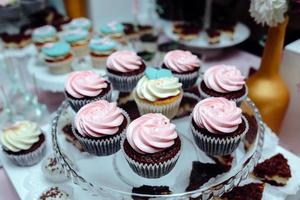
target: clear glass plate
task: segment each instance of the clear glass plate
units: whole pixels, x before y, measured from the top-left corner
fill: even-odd
[[[134,196],[138,199],[158,198],[161,199],[187,199],[191,198],[204,199],[208,199],[219,196],[236,186],[243,180],[247,178],[250,172],[251,172],[261,156],[264,138],[264,126],[260,114],[252,101],[249,98],[243,102],[242,107],[243,111],[255,117],[258,123],[258,130],[251,145],[247,150],[244,147],[245,140],[240,144],[238,148],[232,155],[234,157],[231,168],[228,172],[218,175],[196,189],[188,192],[185,191],[188,185],[193,161],[199,161],[203,163],[212,163],[212,160],[196,146],[189,128],[189,117],[185,117],[173,120],[182,139],[182,152],[178,161],[174,169],[167,175],[157,179],[149,179],[138,176],[131,169],[120,151],[110,156],[100,157],[81,152],[72,145],[66,141],[64,136],[61,132],[62,127],[72,121],[74,113],[65,100],[57,111],[52,123],[52,131],[53,149],[67,174],[71,179],[73,183],[77,185],[82,189],[89,192],[92,196],[98,196],[102,199],[130,199]],[[132,193],[132,188],[143,186],[141,185],[160,186],[168,186],[172,192],[171,194],[157,195]],[[65,156],[71,157],[76,161],[77,169],[70,164]]]

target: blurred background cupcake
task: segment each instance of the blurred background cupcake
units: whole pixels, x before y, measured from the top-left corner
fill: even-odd
[[[8,127],[4,129],[1,134],[1,142],[3,151],[7,158],[17,165],[24,166],[29,166],[33,165],[37,163],[44,157],[46,150],[46,144],[45,140],[46,140],[45,136],[41,130],[36,123],[29,121],[19,121]]]
[[[124,42],[124,25],[122,23],[114,22],[109,22],[111,23],[104,24],[101,26],[100,27],[100,35],[104,36],[108,36],[115,40],[116,40],[120,42]]]
[[[89,43],[89,49],[93,67],[96,68],[100,68],[105,69],[105,64],[107,59],[109,55],[116,51],[118,47],[118,43],[115,41],[109,38],[102,38],[96,37],[98,38],[92,38]]]
[[[171,123],[169,119],[161,114],[155,113],[150,113],[142,116],[136,119],[130,123],[127,129],[126,133],[126,137],[122,145],[122,149],[125,157],[133,171],[139,175],[143,177],[150,178],[159,178],[169,173],[174,167],[180,155],[181,145],[181,141],[177,133],[175,128],[175,124]]]
[[[173,76],[170,70],[164,69],[158,69],[147,67],[145,74],[139,81],[136,87],[133,95],[138,108],[141,115],[148,113],[161,113],[170,119],[176,116],[178,110],[183,96],[182,84],[180,83],[178,78]]]
[[[112,86],[110,82],[104,78],[92,71],[79,71],[70,73],[65,83],[65,95],[69,103],[73,110],[77,112],[81,107],[91,102],[96,101],[102,99],[110,101],[111,100]]]
[[[108,57],[106,64],[106,68],[108,77],[111,82],[112,82],[114,89],[118,90],[122,92],[131,92],[135,87],[140,78],[144,75],[144,70],[145,72],[146,67],[141,57],[138,56],[134,51],[122,50],[123,51],[119,51],[115,52]]]
[[[226,99],[222,97],[210,97],[199,102],[195,107],[192,113],[191,118],[191,127],[192,133],[197,144],[200,149],[209,155],[227,155],[232,153],[238,146],[241,141],[244,137],[247,132],[249,127],[248,122],[242,113],[242,110],[237,106],[235,102]]]
[[[89,42],[89,33],[87,30],[81,29],[71,29],[73,30],[69,30],[63,33],[63,38],[66,42],[70,44],[72,51],[73,55],[77,58],[80,59],[84,57],[89,54],[88,44]]]
[[[56,28],[50,25],[46,25],[35,29],[34,30],[32,34],[32,40],[35,45],[39,51],[40,51],[44,44],[51,42],[56,42],[58,39]]]
[[[87,18],[83,17],[79,17],[81,18],[76,18],[72,20],[69,24],[69,28],[72,29],[81,29],[85,30],[89,32],[92,32],[93,31],[92,24],[91,20]]]
[[[75,120],[72,128],[74,134],[79,141],[82,145],[85,151],[98,156],[105,156],[113,154],[117,152],[120,148],[120,143],[125,134],[127,126],[130,121],[128,114],[117,106],[115,102],[110,103],[110,102],[104,100],[100,100],[88,104],[82,107],[75,116]]]
[[[242,101],[246,99],[248,91],[245,81],[245,77],[241,73],[235,66],[225,65],[217,65],[212,67],[205,71],[203,79],[198,87],[200,94],[202,98],[215,97],[223,97],[227,99],[235,101],[239,106]]]
[[[180,82],[183,84],[183,89],[187,89],[193,86],[196,82],[198,78],[199,74],[199,70],[201,63],[200,59],[189,51],[178,50],[174,50],[167,53],[164,58],[162,67],[165,68],[170,69],[175,77],[178,77]]]
[[[64,42],[56,42],[54,43],[48,43],[44,45],[42,49],[42,53],[44,57],[44,60],[50,72],[54,74],[60,74],[70,72],[73,59],[73,56],[71,52],[71,48],[69,44]]]

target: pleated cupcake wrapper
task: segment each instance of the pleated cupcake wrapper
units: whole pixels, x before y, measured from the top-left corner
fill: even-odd
[[[102,100],[106,100],[110,102],[111,101],[112,91],[113,89],[111,84],[110,90],[104,95],[100,97],[101,96],[97,96],[91,99],[73,99],[69,98],[65,93],[65,96],[73,110],[76,112],[82,107],[87,104],[95,101]]]
[[[72,47],[72,51],[74,56],[78,58],[81,58],[89,54],[89,52],[88,45],[81,45],[83,46],[78,46]]]
[[[26,154],[20,155],[15,155],[9,154],[4,151],[4,153],[11,161],[17,165],[22,166],[31,166],[36,164],[40,161],[41,161],[44,156],[45,156],[46,150],[46,144],[44,141],[37,149],[32,152]]]
[[[107,57],[97,57],[91,56],[91,59],[93,67],[97,69],[105,69],[106,61]]]
[[[121,133],[109,138],[103,139],[100,138],[96,140],[92,139],[79,135],[75,129],[74,123],[73,122],[72,129],[72,130],[75,136],[79,141],[85,151],[91,154],[93,154],[99,156],[106,156],[111,155],[117,152],[120,148],[121,141],[126,132],[127,127],[126,129],[125,127],[124,129]],[[124,120],[127,120],[127,124],[129,124],[130,120],[129,116],[126,111],[122,110],[122,114],[123,114],[125,118]]]
[[[125,138],[125,136],[122,140],[121,144],[121,148],[123,152],[123,154],[129,165],[134,172],[140,176],[147,178],[153,178],[151,179],[158,178],[159,178],[169,173],[174,167],[180,155],[181,151],[181,148],[178,152],[174,157],[164,162],[160,163],[150,164],[146,163],[142,163],[134,160],[128,156],[125,152],[123,142],[124,144]]]
[[[174,102],[164,105],[155,105],[139,99],[140,98],[136,96],[136,92],[134,92],[134,98],[138,108],[140,115],[146,114],[149,113],[160,113],[171,119],[175,117],[179,109],[180,105],[183,95],[183,90],[182,92],[181,90],[180,95]]]
[[[54,74],[59,74],[66,73],[71,71],[72,60],[74,59],[71,58],[66,59],[61,61],[47,62],[46,60],[46,63],[48,67],[50,72]]]
[[[190,124],[191,128],[194,139],[198,147],[207,154],[212,156],[219,155],[221,155],[219,156],[231,154],[238,146],[241,141],[244,137],[247,132],[248,132],[249,128],[248,122],[244,116],[242,116],[242,118],[246,125],[246,127],[243,133],[239,135],[235,136],[230,136],[222,138],[211,136],[205,135],[200,132],[194,127],[192,123]],[[192,122],[192,114],[190,117],[190,122]]]
[[[184,89],[188,89],[192,87],[196,82],[198,78],[199,74],[199,71],[195,71],[195,72],[187,74],[177,74],[173,73],[174,76],[178,78],[179,78],[179,80],[182,84],[182,88]]]
[[[248,94],[248,89],[246,85],[245,88],[246,86],[246,91],[244,95],[238,98],[232,99],[229,100],[235,101],[238,106],[240,106],[242,102],[246,99]],[[201,88],[201,84],[198,85],[198,90],[202,99],[205,99],[211,97],[215,97],[213,96],[209,95],[202,90]]]
[[[111,73],[107,71],[107,74],[109,79],[112,83],[115,90],[119,90],[121,92],[130,92],[134,89],[137,84],[140,78],[141,79],[144,74],[144,72],[141,72],[140,74],[129,76],[121,76],[114,74]]]

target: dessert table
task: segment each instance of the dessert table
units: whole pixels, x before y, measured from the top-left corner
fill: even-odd
[[[28,172],[34,173],[35,172],[39,173],[38,171],[40,167],[39,165],[27,168],[17,169],[19,171],[14,174],[13,169],[16,168],[8,164],[10,163],[5,163],[6,168],[0,168],[0,200],[10,200],[25,199],[29,198],[25,194],[28,189],[24,184],[24,178],[28,177]],[[207,60],[204,61],[204,68],[206,68],[217,63],[230,64],[238,66],[244,75],[248,75],[249,68],[252,67],[257,69],[260,62],[260,58],[246,52],[235,49],[225,50],[222,55],[216,58]],[[41,102],[47,105],[49,111],[53,112],[57,109],[64,97],[62,93],[55,93],[47,91],[41,91],[39,94],[39,98]],[[289,145],[288,141],[285,137],[284,130],[280,135],[280,145],[286,148],[286,149],[279,146],[274,148],[276,152],[280,152],[289,157],[291,157],[295,160],[296,164],[300,164],[300,158],[293,154],[292,154],[286,150],[289,150],[300,156],[300,146],[293,146],[293,149],[289,149]],[[300,200],[300,194],[298,191],[298,195],[291,196],[286,199],[290,200]],[[79,194],[81,190],[75,186],[73,186],[75,194]],[[12,181],[8,178],[7,173],[10,177],[14,176],[15,178],[12,185]],[[45,130],[49,129],[49,125],[44,125],[42,128]],[[49,135],[48,136],[48,142],[51,142]],[[47,146],[50,150],[50,145]],[[300,138],[300,134],[298,140],[298,142]],[[51,151],[48,149],[48,153]]]

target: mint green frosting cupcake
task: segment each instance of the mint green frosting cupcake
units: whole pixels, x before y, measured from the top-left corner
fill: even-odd
[[[102,25],[100,28],[100,32],[105,35],[113,34],[122,33],[123,33],[124,29],[124,28],[123,24],[116,22],[110,22],[110,23]]]
[[[91,20],[90,20],[86,18],[82,17],[80,18],[76,18],[71,21],[69,25],[70,28],[73,29],[79,29],[77,28],[81,29],[90,30],[92,28],[92,24]]]
[[[63,38],[66,42],[71,43],[78,42],[83,40],[87,40],[89,36],[89,32],[85,30],[81,29],[73,29],[75,30],[71,30],[64,33]]]
[[[45,56],[52,57],[57,57],[64,56],[70,53],[71,49],[70,45],[68,43],[64,42],[56,42],[54,43],[48,43],[42,48],[42,52]]]
[[[89,43],[89,49],[94,52],[105,52],[115,50],[117,47],[117,42],[114,41],[114,40],[107,38],[93,38]]]
[[[54,27],[50,25],[46,25],[35,29],[32,34],[32,37],[33,41],[41,41],[45,40],[49,38],[56,37],[57,32],[55,28],[56,27]]]

